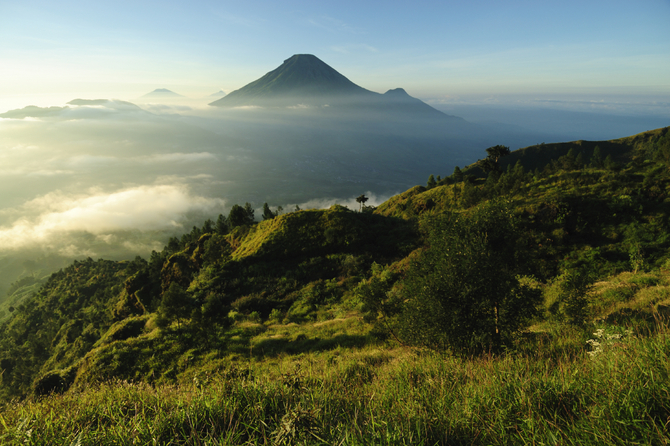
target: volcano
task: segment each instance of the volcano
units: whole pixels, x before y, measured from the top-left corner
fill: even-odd
[[[357,85],[315,56],[308,54],[297,54],[284,61],[282,65],[258,79],[214,102],[209,105],[223,107],[259,106],[264,107],[289,107],[298,105],[340,107],[354,107],[360,110],[371,110],[394,112],[408,112],[438,116],[443,118],[449,116],[412,97],[401,88],[394,89],[382,94],[371,91]]]
[[[182,98],[185,97],[168,89],[162,88],[158,88],[153,91],[142,96],[142,98]]]

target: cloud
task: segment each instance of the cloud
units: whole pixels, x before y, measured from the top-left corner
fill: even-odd
[[[212,161],[216,161],[217,157],[213,154],[208,152],[184,153],[176,152],[178,153],[157,154],[136,158],[138,161],[152,164],[156,162],[191,162]]]
[[[12,119],[35,120],[65,120],[96,119],[107,118],[113,116],[121,117],[122,116],[134,116],[139,113],[150,115],[150,113],[129,102],[111,99],[97,99],[93,100],[83,99],[76,99],[67,103],[68,105],[61,107],[54,106],[50,107],[46,107],[28,106],[21,109],[11,110],[4,113],[0,114],[0,118]]]
[[[109,192],[92,190],[88,194],[78,195],[65,194],[59,191],[49,193],[24,203],[17,211],[23,215],[8,225],[0,227],[0,245],[5,249],[17,249],[39,247],[54,249],[67,254],[77,249],[81,252],[91,249],[82,247],[82,243],[70,244],[64,243],[72,233],[86,233],[99,243],[112,243],[118,239],[113,233],[127,231],[150,231],[173,230],[182,228],[188,214],[196,213],[211,214],[224,206],[223,200],[192,195],[185,185],[156,185],[130,188]],[[139,241],[130,244],[150,246],[153,242]],[[88,237],[83,237],[81,242],[85,242]]]

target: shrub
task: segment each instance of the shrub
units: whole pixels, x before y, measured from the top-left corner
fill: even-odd
[[[497,202],[491,202],[477,208],[468,215],[447,214],[430,222],[429,248],[411,266],[404,283],[404,307],[397,320],[399,337],[408,343],[441,350],[449,349],[462,354],[496,350],[511,344],[514,334],[526,327],[537,313],[542,293],[536,288],[519,282],[518,276],[522,268],[519,239],[521,234],[510,206]]]

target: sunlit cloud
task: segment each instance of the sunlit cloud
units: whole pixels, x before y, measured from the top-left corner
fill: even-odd
[[[17,211],[23,215],[11,223],[0,228],[0,245],[5,249],[16,249],[36,247],[54,248],[72,250],[72,246],[63,248],[63,237],[75,232],[87,233],[97,237],[100,242],[110,243],[117,240],[113,233],[121,231],[151,231],[176,229],[181,228],[188,213],[197,213],[212,214],[224,205],[224,200],[193,195],[185,185],[157,185],[130,188],[107,193],[93,190],[87,194],[77,195],[67,194],[57,191],[38,197],[25,203]]]

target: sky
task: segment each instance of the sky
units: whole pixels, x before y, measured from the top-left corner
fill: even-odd
[[[399,87],[448,114],[460,116],[495,136],[495,142],[515,147],[543,142],[614,139],[670,124],[670,0],[462,1],[269,1],[92,1],[0,0],[0,207],[0,290],[23,273],[17,256],[40,256],[128,258],[160,249],[171,235],[180,235],[205,219],[226,212],[233,203],[252,202],[258,210],[264,202],[287,209],[331,206],[334,202],[356,208],[355,197],[365,192],[373,206],[434,174],[450,174],[454,163],[464,165],[481,157],[483,147],[459,160],[452,157],[400,185],[397,175],[406,174],[406,165],[371,164],[365,156],[353,163],[349,158],[360,150],[357,134],[346,128],[352,142],[348,150],[341,149],[344,130],[333,129],[326,141],[338,146],[326,153],[321,124],[309,129],[284,127],[272,115],[262,122],[253,110],[224,111],[207,105],[213,93],[234,91],[268,73],[294,54],[313,54],[360,86],[379,93]],[[179,103],[140,98],[157,88],[166,88],[191,99]],[[385,131],[379,141],[405,155],[404,142]],[[367,188],[360,178],[380,180]],[[304,152],[290,152],[297,144],[305,145]],[[70,101],[77,99],[115,99],[107,101]],[[385,162],[393,157],[371,157]]]
[[[669,107],[670,95],[670,0],[495,1],[491,0],[395,2],[369,1],[188,1],[86,1],[0,0],[0,112],[28,105],[59,105],[76,97],[134,99],[156,88],[168,88],[188,97],[203,97],[220,90],[231,92],[271,71],[294,53],[314,54],[356,83],[377,93],[403,86],[411,95],[435,103],[482,102],[524,97],[534,101],[560,100],[601,102],[614,101]]]

